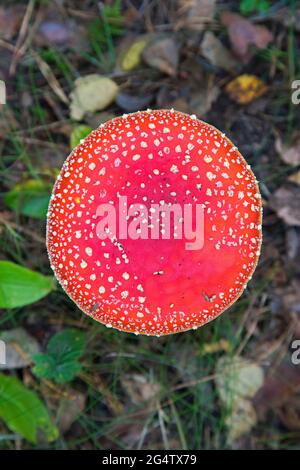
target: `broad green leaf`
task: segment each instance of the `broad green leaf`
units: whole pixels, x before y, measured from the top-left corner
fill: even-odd
[[[47,346],[47,352],[34,355],[35,366],[32,371],[39,377],[42,378],[52,379],[58,383],[62,383],[70,381],[80,372],[82,366],[79,360],[84,352],[85,346],[85,334],[79,330],[73,329],[66,329],[63,331],[58,333],[51,338]]]
[[[50,276],[46,276],[8,261],[0,261],[0,308],[4,308],[8,309],[30,304],[46,296],[50,291],[54,289],[54,279]]]
[[[51,191],[50,186],[39,180],[30,180],[17,185],[5,195],[4,201],[9,208],[21,213],[22,214],[33,218],[42,219],[46,217]]]
[[[58,438],[58,430],[53,424],[46,408],[39,398],[36,393],[26,388],[21,381],[14,377],[4,375],[0,373],[0,417],[6,424],[10,430],[19,434],[30,442],[35,443],[42,440],[50,442]]]
[[[76,126],[72,131],[70,138],[70,145],[71,149],[72,149],[78,145],[82,139],[83,139],[92,132],[92,128],[90,126],[84,125],[78,125],[80,126]]]

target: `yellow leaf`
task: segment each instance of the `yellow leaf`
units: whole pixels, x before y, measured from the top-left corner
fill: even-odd
[[[253,75],[243,74],[234,79],[227,84],[226,90],[230,97],[235,101],[240,104],[247,104],[258,98],[264,94],[268,89],[264,82],[257,77]]]
[[[141,61],[141,55],[147,43],[147,41],[144,37],[143,39],[139,39],[131,44],[131,45],[127,51],[126,51],[122,60],[121,66],[122,70],[127,72],[137,68]]]

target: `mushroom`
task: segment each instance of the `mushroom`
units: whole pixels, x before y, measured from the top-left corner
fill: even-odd
[[[122,331],[159,336],[197,328],[214,319],[235,302],[243,292],[257,265],[261,243],[262,204],[257,182],[249,166],[232,142],[214,127],[191,116],[172,110],[148,110],[119,117],[102,124],[79,144],[66,160],[55,184],[49,206],[47,229],[47,247],[52,268],[62,287],[79,308],[99,322]],[[188,227],[188,214],[195,221],[191,214],[195,207],[203,210],[198,213],[201,223],[196,230]],[[167,227],[163,218],[170,207],[179,209],[170,214],[171,228]]]

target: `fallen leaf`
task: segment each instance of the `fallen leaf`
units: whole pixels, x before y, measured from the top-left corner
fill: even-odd
[[[300,282],[298,278],[293,278],[287,286],[276,288],[275,293],[280,300],[281,311],[285,312],[288,315],[292,313],[300,314]],[[299,244],[299,239],[298,242]],[[299,262],[298,265],[299,267]]]
[[[300,256],[300,229],[296,227],[288,227],[286,231],[286,259],[288,264],[288,268],[289,274],[292,273],[300,274],[300,266],[299,262]],[[298,290],[298,311],[300,314],[300,293],[299,289],[300,285],[299,283]],[[300,179],[299,182],[300,185]]]
[[[295,173],[294,173],[288,177],[288,180],[293,183],[298,184],[296,185],[300,186],[300,170]]]
[[[237,77],[231,81],[226,85],[226,91],[233,100],[240,104],[247,104],[260,97],[265,94],[268,88],[262,80],[255,76],[247,74],[244,74]]]
[[[189,103],[191,111],[195,114],[200,117],[204,117],[210,110],[213,104],[217,99],[220,93],[220,89],[210,81],[208,80],[205,86],[197,92],[191,94],[190,103]]]
[[[149,40],[144,37],[140,37],[142,38],[137,38],[122,55],[121,66],[122,70],[126,72],[133,70],[139,66],[141,61],[142,55],[142,53],[146,46]]]
[[[300,396],[294,394],[289,402],[285,404],[276,411],[281,421],[287,429],[292,430],[296,430],[294,431],[300,430]]]
[[[61,399],[58,407],[56,419],[56,423],[59,430],[61,434],[65,433],[69,430],[71,426],[76,420],[85,407],[86,401],[86,395],[78,391],[74,390],[68,390],[67,396]]]
[[[246,398],[252,398],[260,387],[263,385],[264,375],[262,368],[258,364],[240,356],[223,356],[218,360],[216,368],[216,385],[222,402],[227,406],[232,405],[235,401],[239,401],[239,397]]]
[[[271,368],[265,380],[263,387],[258,391],[253,400],[254,407],[260,420],[264,421],[266,418],[269,411],[271,410],[277,414],[284,424],[290,429],[299,429],[300,421],[300,406],[299,397],[297,394],[300,390],[300,380],[299,367],[284,363],[275,369]]]
[[[221,21],[227,29],[231,44],[233,50],[236,54],[244,63],[248,63],[253,55],[250,50],[250,46],[255,46],[259,49],[265,49],[273,40],[273,35],[265,26],[255,25],[251,23],[251,21],[238,14],[226,11],[221,14]]]
[[[298,132],[293,135],[292,142],[290,146],[287,146],[283,144],[281,139],[278,135],[275,141],[275,147],[282,160],[287,164],[295,167],[299,165],[300,165],[300,133]]]
[[[276,190],[273,194],[269,200],[269,206],[276,212],[278,217],[284,220],[287,225],[300,226],[300,187],[295,185],[289,185],[287,186],[283,186]]]
[[[82,119],[86,112],[93,112],[103,110],[114,101],[118,91],[118,85],[113,80],[96,74],[92,74],[79,78],[75,81],[75,87],[70,96],[71,100],[70,110],[71,118],[78,120]]]
[[[222,43],[215,35],[213,32],[207,31],[204,35],[201,45],[201,53],[211,64],[215,66],[231,72],[239,66],[237,61],[228,50]]]
[[[155,68],[171,76],[175,76],[177,71],[179,55],[178,52],[178,45],[173,37],[161,37],[155,39],[148,44],[143,51],[142,56],[145,63],[151,67]]]
[[[179,18],[176,22],[175,27],[177,30],[183,28],[199,32],[203,30],[205,26],[212,22],[215,12],[216,4],[216,0],[179,0],[178,10],[177,8],[176,14]]]
[[[239,401],[234,404],[232,410],[225,419],[225,423],[228,428],[228,441],[232,442],[249,433],[253,427],[257,424],[257,417],[255,409],[250,401],[246,399],[240,398]]]
[[[157,396],[160,390],[160,385],[154,382],[150,382],[146,377],[140,374],[125,374],[121,379],[122,385],[134,403],[148,402]]]
[[[216,368],[216,384],[221,402],[227,413],[225,420],[228,430],[228,440],[233,441],[248,433],[255,425],[257,421],[256,413],[253,405],[251,399],[261,387],[264,381],[264,373],[261,367],[257,364],[240,356],[224,356],[218,360]]]
[[[132,112],[142,110],[146,108],[151,102],[153,98],[153,95],[136,96],[121,92],[117,94],[116,100],[116,104],[125,111],[128,112]]]
[[[36,339],[30,335],[22,328],[17,328],[0,332],[0,339],[5,342],[6,350],[6,357],[5,364],[0,364],[0,369],[12,369],[23,368],[29,366],[32,362],[32,356],[40,351],[40,346]]]

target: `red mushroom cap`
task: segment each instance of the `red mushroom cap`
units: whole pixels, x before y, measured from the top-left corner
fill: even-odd
[[[164,335],[197,328],[218,316],[240,296],[253,273],[260,254],[262,210],[260,193],[254,175],[242,156],[228,138],[214,127],[188,115],[172,110],[149,110],[119,117],[108,122],[91,133],[68,157],[55,184],[49,207],[47,231],[47,245],[52,268],[65,291],[83,311],[108,327],[113,327],[124,331],[152,335]],[[196,205],[203,208],[202,245],[199,249],[191,246],[184,237],[163,239],[164,225],[159,225],[159,237],[145,239],[145,226],[149,232],[160,213],[152,209],[153,204],[167,206],[171,204],[192,208]],[[122,195],[127,197],[125,213],[133,203],[150,208],[147,219],[144,212],[127,213],[127,223],[135,221],[139,229],[135,237],[119,238],[120,220],[116,219],[116,233],[104,239],[99,236],[99,205],[106,204],[117,209]],[[185,222],[174,217],[174,232]]]

